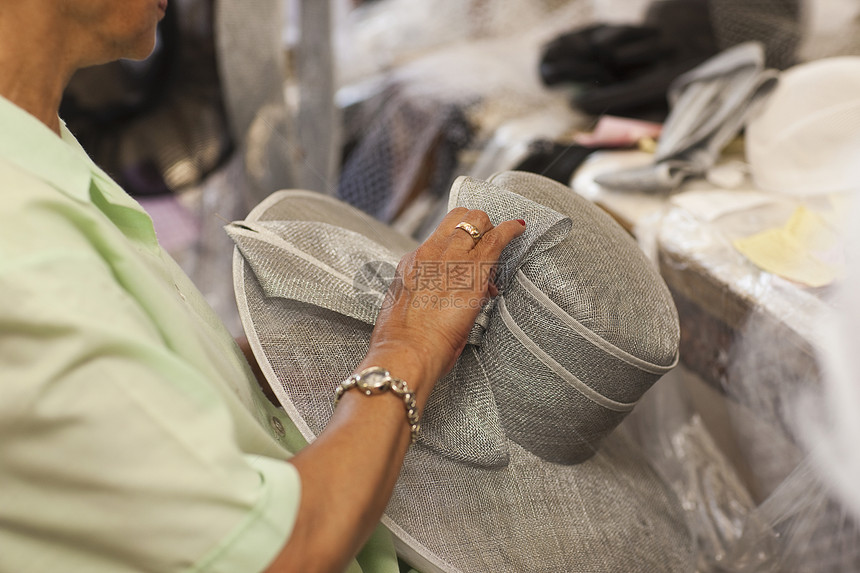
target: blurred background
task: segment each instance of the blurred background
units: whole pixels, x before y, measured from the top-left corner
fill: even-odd
[[[634,235],[659,267],[678,304],[682,330],[682,365],[657,385],[626,425],[683,501],[699,546],[701,571],[860,571],[860,542],[849,484],[860,472],[832,479],[857,453],[818,453],[820,442],[840,442],[826,405],[810,399],[828,388],[820,325],[841,308],[836,295],[846,267],[849,200],[860,185],[860,1],[850,0],[171,0],[152,56],[144,62],[122,61],[81,71],[70,82],[60,113],[92,157],[151,213],[160,241],[193,279],[236,337],[243,333],[234,301],[231,265],[233,245],[222,229],[277,189],[300,188],[336,196],[419,240],[429,234],[446,210],[448,188],[459,174],[485,178],[500,170],[523,169],[552,177],[605,208]],[[795,168],[802,188],[773,181]],[[755,41],[763,57],[728,51]],[[634,169],[633,184],[602,175]],[[826,185],[827,175],[845,172],[843,179]],[[778,146],[801,141],[801,151]]]

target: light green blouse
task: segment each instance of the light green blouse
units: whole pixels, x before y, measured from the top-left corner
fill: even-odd
[[[62,139],[33,117],[0,96],[0,569],[0,573],[50,571],[97,573],[197,571],[235,573],[262,571],[288,539],[299,503],[300,481],[286,450],[264,427],[277,415],[287,434],[280,440],[295,447],[301,443],[293,426],[256,391],[250,370],[230,336],[183,271],[158,245],[151,221],[141,208],[89,159],[64,126]],[[380,531],[364,554],[365,571],[398,571],[390,541]]]

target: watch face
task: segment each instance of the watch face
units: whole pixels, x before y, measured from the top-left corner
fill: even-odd
[[[357,385],[362,391],[379,392],[386,390],[389,387],[391,379],[387,371],[381,368],[371,368],[361,373]]]

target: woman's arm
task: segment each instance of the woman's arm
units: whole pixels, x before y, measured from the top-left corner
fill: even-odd
[[[507,221],[494,228],[484,212],[458,208],[451,211],[435,231],[417,250],[405,256],[398,267],[397,276],[379,315],[368,353],[356,370],[378,365],[390,371],[391,376],[405,380],[416,398],[421,413],[435,382],[452,367],[465,345],[471,327],[485,299],[497,294],[490,275],[502,249],[525,229],[522,221]],[[403,400],[391,392],[369,397],[355,390],[346,392],[321,436],[290,460],[300,473],[302,485],[301,502],[292,534],[267,573],[342,571],[371,534],[389,500],[411,439]],[[421,276],[430,268],[471,274],[471,281],[424,281]],[[467,232],[455,226],[465,220],[485,233],[476,243]]]

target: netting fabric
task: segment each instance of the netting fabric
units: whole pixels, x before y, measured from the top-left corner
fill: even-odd
[[[593,13],[590,0],[445,0],[429,3],[412,0],[379,0],[356,8],[341,6],[335,37],[339,103],[344,109],[344,145],[343,166],[337,187],[337,197],[385,222],[396,222],[418,198],[444,206],[445,195],[456,176],[466,172],[470,156],[505,122],[556,103],[567,109],[566,95],[545,90],[535,74],[535,58],[541,43],[559,28],[585,22]],[[574,121],[574,112],[568,109],[560,123]]]
[[[725,49],[749,41],[756,41],[764,43],[767,66],[782,69],[788,68],[796,63],[803,29],[801,14],[803,1],[799,0],[709,0],[712,24],[720,48]]]

